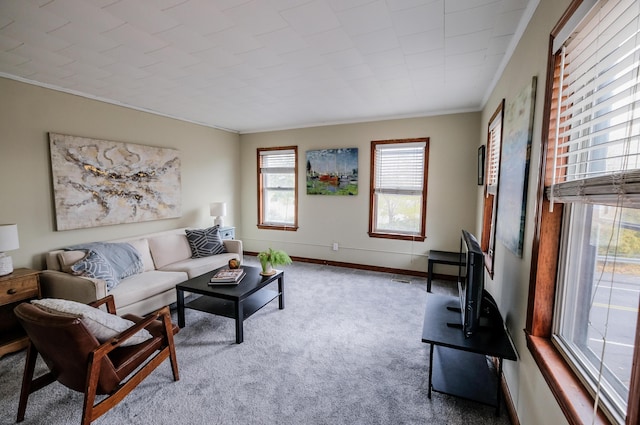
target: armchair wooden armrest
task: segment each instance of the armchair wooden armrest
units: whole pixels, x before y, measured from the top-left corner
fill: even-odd
[[[115,301],[113,295],[108,295],[104,297],[89,303],[87,304],[91,306],[98,308],[103,305],[106,304],[106,308],[108,313],[116,315],[116,310]]]
[[[119,346],[126,340],[134,335],[139,331],[143,329],[147,329],[153,334],[155,329],[171,342],[170,345],[173,345],[173,336],[177,333],[179,328],[171,323],[170,309],[166,306],[149,314],[142,318],[141,317],[129,314],[121,317],[133,321],[135,324],[118,335],[114,336],[110,341],[104,342],[110,344],[115,347]],[[149,326],[160,320],[161,326]]]

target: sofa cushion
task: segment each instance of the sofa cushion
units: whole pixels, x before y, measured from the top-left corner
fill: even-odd
[[[148,242],[150,250],[156,269],[159,269],[169,264],[186,259],[191,258],[191,251],[185,233],[181,233],[179,234],[171,234],[148,238]]]
[[[204,229],[186,229],[185,231],[190,247],[192,253],[191,258],[200,258],[225,253],[226,251],[219,232],[219,226],[218,225]]]
[[[184,272],[174,271],[159,271],[155,270],[153,271],[145,272],[122,280],[114,290],[109,292],[113,297],[119,312],[121,307],[125,307],[150,297],[168,290],[175,291],[175,285],[183,282],[188,279],[188,275]]]
[[[119,279],[110,263],[100,254],[96,251],[91,250],[87,253],[86,257],[72,265],[71,268],[72,272],[87,277],[100,279],[105,281],[109,291],[114,288],[119,284]]]
[[[32,300],[31,303],[47,312],[65,315],[71,317],[79,318],[82,322],[96,338],[101,343],[105,342],[134,325],[134,322],[106,312],[94,307],[74,301],[59,299],[41,299],[39,300]],[[146,329],[142,329],[134,334],[132,337],[123,342],[121,346],[126,346],[138,344],[152,337]]]
[[[155,269],[154,263],[150,251],[148,241],[147,239],[139,239],[126,242],[135,248],[140,255],[143,265],[143,271],[150,271]]]
[[[69,251],[62,251],[57,255],[59,264],[61,270],[67,273],[73,273],[71,267],[76,263],[84,258],[88,254],[84,251],[78,250],[71,250]]]
[[[227,265],[229,260],[233,258],[239,259],[239,255],[236,253],[225,253],[218,255],[193,259],[189,259],[173,263],[166,266],[161,269],[163,271],[183,271],[187,273],[189,278],[195,277]]]

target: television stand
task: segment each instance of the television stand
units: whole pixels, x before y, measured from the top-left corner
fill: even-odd
[[[501,377],[503,359],[517,360],[514,348],[504,328],[498,311],[490,311],[491,319],[469,338],[464,337],[460,323],[459,297],[428,293],[423,327],[422,342],[430,344],[428,396],[430,400],[432,390],[460,397],[496,407],[496,417],[500,412],[500,401],[502,397]],[[487,356],[498,358],[498,367],[496,371],[491,362],[487,361]]]

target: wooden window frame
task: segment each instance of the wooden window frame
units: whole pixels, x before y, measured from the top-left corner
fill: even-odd
[[[257,169],[258,189],[257,193],[258,217],[257,227],[260,229],[290,231],[298,231],[298,151],[297,146],[284,146],[282,147],[258,148],[257,151]],[[284,225],[264,224],[264,218],[263,191],[264,187],[263,182],[263,176],[261,170],[262,152],[275,151],[281,151],[284,150],[293,150],[295,155],[294,178],[294,225]]]
[[[488,176],[491,172],[490,167],[492,147],[491,128],[494,121],[500,116],[501,121],[500,128],[500,138],[502,146],[502,142],[504,123],[504,111],[505,101],[503,98],[489,121],[487,128],[487,154],[485,160],[485,166],[486,174],[484,186],[483,217],[481,239],[481,248],[485,255],[485,267],[491,279],[494,275],[494,262],[496,241],[495,236],[496,229],[499,186],[500,163],[502,150],[500,145],[498,154],[497,181],[495,194],[488,192],[489,182]]]
[[[602,424],[611,423],[600,407],[593,418],[594,399],[570,366],[551,341],[556,293],[556,285],[562,226],[563,204],[556,204],[550,211],[550,202],[545,195],[547,170],[554,158],[547,156],[550,140],[549,135],[555,131],[552,117],[556,112],[551,110],[554,96],[554,82],[556,66],[553,45],[554,40],[581,4],[583,0],[573,0],[552,31],[549,42],[548,61],[542,129],[542,143],[540,164],[538,172],[537,203],[532,250],[527,316],[525,330],[527,346],[570,425],[587,423]],[[638,346],[640,339],[640,311],[636,331],[632,370],[626,421],[626,425],[640,425],[640,408],[637,401],[640,397],[640,350]]]
[[[369,208],[369,231],[368,233],[369,237],[423,242],[426,238],[427,189],[428,177],[429,149],[429,137],[422,138],[401,139],[372,141],[371,144],[370,167],[370,185]],[[384,144],[402,144],[404,143],[425,143],[424,156],[424,171],[422,193],[422,214],[420,220],[420,230],[419,234],[408,234],[388,232],[374,232],[375,216],[375,187],[376,168],[375,155],[376,146]]]

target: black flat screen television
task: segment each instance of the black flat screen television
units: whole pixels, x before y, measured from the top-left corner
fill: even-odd
[[[476,238],[466,230],[462,230],[460,246],[460,251],[461,259],[464,259],[464,264],[460,262],[458,277],[458,288],[460,304],[462,330],[467,338],[473,335],[479,328],[484,289],[484,255]]]

